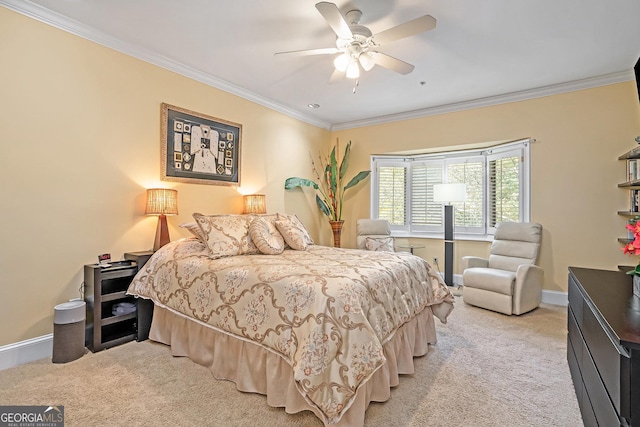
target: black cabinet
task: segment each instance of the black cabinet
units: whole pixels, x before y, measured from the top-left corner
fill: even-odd
[[[569,272],[569,294],[567,359],[585,426],[640,426],[640,298],[632,295],[632,278],[620,271],[607,271],[570,267]]]
[[[91,351],[95,352],[136,339],[140,341],[148,338],[148,327],[139,328],[141,314],[145,324],[150,318],[149,309],[147,302],[125,294],[129,285],[138,271],[151,256],[152,252],[125,253],[125,260],[112,262],[110,267],[101,267],[96,264],[84,265],[84,286],[86,306],[86,323],[85,344]]]

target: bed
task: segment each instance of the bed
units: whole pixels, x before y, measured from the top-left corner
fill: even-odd
[[[234,381],[238,390],[265,394],[269,405],[284,408],[289,414],[309,409],[327,425],[363,425],[366,407],[372,402],[389,400],[391,387],[398,385],[399,374],[413,374],[413,357],[425,355],[436,340],[435,317],[445,324],[453,306],[453,297],[439,276],[425,260],[411,254],[334,248],[315,245],[295,216],[279,215],[258,219],[254,216],[207,216],[194,214],[198,227],[190,229],[196,236],[172,242],[156,252],[132,281],[127,293],[153,302],[154,310],[149,339],[170,345],[173,356],[185,356],[209,368],[216,378]],[[255,242],[265,243],[253,232],[258,221],[269,245],[277,247],[273,253],[256,247]]]

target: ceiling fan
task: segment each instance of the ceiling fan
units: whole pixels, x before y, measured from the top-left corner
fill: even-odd
[[[315,6],[337,36],[336,47],[279,52],[274,55],[295,55],[304,56],[308,55],[341,54],[334,59],[335,70],[330,79],[331,83],[345,74],[347,78],[356,79],[360,78],[360,68],[367,72],[378,65],[404,75],[408,74],[414,70],[413,65],[378,51],[378,47],[398,40],[431,30],[436,27],[436,19],[429,15],[425,15],[375,34],[366,27],[359,24],[362,14],[361,10],[349,10],[344,17],[338,8],[334,3],[326,2],[319,2]]]

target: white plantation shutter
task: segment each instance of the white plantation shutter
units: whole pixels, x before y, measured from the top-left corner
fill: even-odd
[[[495,223],[502,221],[529,221],[530,152],[530,138],[483,149],[403,157],[381,156],[372,157],[371,216],[389,220],[395,233],[429,237],[441,237],[443,230],[443,205],[433,201],[433,185],[441,183],[465,183],[467,198],[465,202],[454,203],[455,234],[488,235],[495,233]]]
[[[488,199],[488,220],[490,228],[494,228],[497,223],[503,221],[520,221],[522,208],[522,199],[521,195],[522,181],[522,170],[523,156],[522,149],[519,149],[490,155],[487,157],[489,186],[488,187],[489,192]]]
[[[442,204],[433,201],[433,185],[443,183],[443,174],[444,166],[441,161],[431,161],[429,162],[413,162],[411,166],[411,229],[415,231],[441,231],[443,228],[443,211]]]
[[[398,166],[390,165],[380,165],[377,169],[378,174],[377,179],[379,189],[378,200],[378,209],[377,218],[388,220],[391,225],[405,225],[406,213],[407,167],[403,165]]]
[[[464,183],[466,187],[467,201],[454,203],[454,221],[456,232],[463,233],[484,234],[485,230],[484,223],[484,203],[485,195],[484,176],[485,156],[472,156],[474,157],[457,158],[448,160],[446,169],[447,173],[446,181],[450,183]]]

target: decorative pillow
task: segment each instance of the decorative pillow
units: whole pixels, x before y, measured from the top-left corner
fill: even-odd
[[[387,251],[394,252],[394,237],[380,237],[376,238],[372,237],[367,237],[365,241],[365,246],[367,250],[374,251]]]
[[[285,244],[283,236],[275,229],[274,233],[271,231],[269,222],[266,218],[258,217],[251,221],[249,228],[250,237],[261,253],[269,255],[281,254],[285,248]]]
[[[264,219],[267,223],[269,227],[269,233],[271,234],[275,233],[279,233],[275,225],[275,222],[278,218],[277,214],[273,213],[275,214],[261,214],[255,215],[258,217]]]
[[[294,214],[289,214],[277,213],[276,221],[288,221],[292,223],[292,227],[299,229],[302,234],[307,245],[313,245],[314,242],[310,235],[303,224],[298,217]]]
[[[201,231],[203,236],[203,240],[209,249],[209,253],[212,258],[217,258],[228,256],[250,254],[256,254],[260,252],[251,239],[249,233],[249,227],[250,223],[255,217],[251,215],[203,215],[199,213],[194,213],[193,216]]]
[[[306,250],[309,244],[313,244],[313,240],[312,240],[304,226],[295,215],[284,215],[278,214],[278,218],[275,223],[278,230],[283,237],[286,243],[294,250]]]
[[[205,243],[205,239],[200,228],[196,222],[191,222],[189,223],[184,223],[179,225],[179,227],[187,229],[190,232],[201,241]]]

